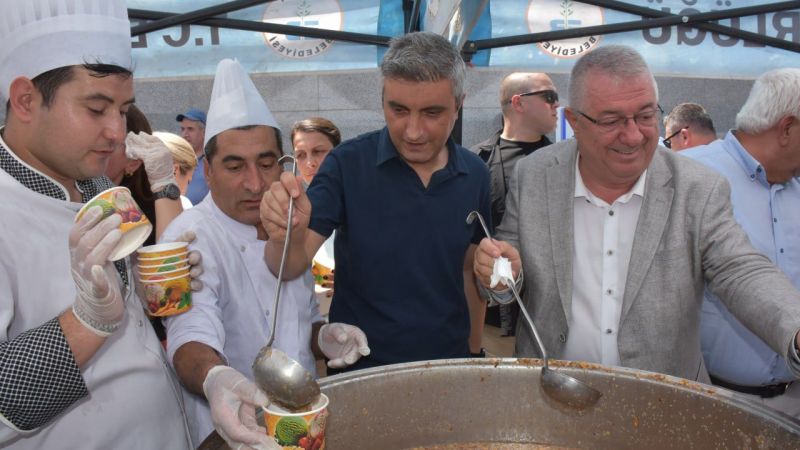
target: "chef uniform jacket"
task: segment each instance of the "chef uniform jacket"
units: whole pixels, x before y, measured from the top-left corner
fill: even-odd
[[[88,395],[73,403],[53,419],[34,430],[21,431],[9,420],[0,416],[0,447],[10,446],[15,449],[191,449],[182,404],[179,385],[165,359],[165,355],[133,289],[128,289],[117,276],[117,281],[122,287],[125,309],[122,324],[104,343],[81,371]],[[77,212],[84,205],[44,195],[26,187],[4,170],[0,170],[0,315],[0,344],[8,342],[27,330],[41,326],[72,306],[76,293],[70,270],[69,236]],[[25,176],[34,177],[64,189],[58,183],[24,164],[0,141],[0,150]],[[14,379],[2,386],[4,395],[12,395]],[[82,389],[78,380],[75,386],[57,386],[58,390]],[[55,360],[49,370],[62,370]],[[36,357],[47,358],[48,351]]]
[[[191,250],[200,250],[203,260],[202,291],[192,293],[192,308],[187,312],[169,317],[165,320],[169,361],[173,361],[176,350],[189,341],[200,342],[214,349],[234,368],[252,380],[252,364],[261,348],[266,345],[272,323],[276,280],[264,261],[265,241],[258,240],[255,226],[243,224],[233,219],[220,210],[214,202],[212,195],[207,195],[202,202],[174,219],[162,235],[161,242],[173,242],[185,231],[193,230],[197,237],[189,246]],[[283,351],[316,377],[315,360],[310,345],[312,323],[322,321],[314,293],[313,280],[309,270],[305,275],[282,284],[276,335],[273,346]],[[190,431],[194,441],[200,443],[214,430],[207,401],[203,398],[184,389],[184,394]]]

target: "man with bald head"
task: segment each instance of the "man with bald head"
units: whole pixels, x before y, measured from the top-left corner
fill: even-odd
[[[490,138],[470,149],[479,155],[488,165],[491,173],[492,203],[492,222],[496,225],[500,223],[505,209],[504,202],[508,186],[508,179],[516,162],[521,158],[540,148],[552,144],[546,135],[555,129],[557,120],[558,96],[554,85],[549,76],[543,73],[524,73],[519,72],[509,74],[502,80],[500,90],[500,102],[503,118],[503,127]]]
[[[500,88],[500,102],[503,118],[503,128],[495,133],[492,137],[470,149],[477,153],[489,167],[491,178],[491,205],[492,223],[496,226],[501,222],[505,209],[505,200],[508,189],[509,178],[517,161],[538,149],[553,143],[545,136],[555,129],[557,120],[558,96],[554,85],[549,76],[543,73],[532,73],[516,72],[508,75],[502,80]],[[500,320],[504,336],[513,336],[518,313],[518,306],[514,304],[500,305]]]

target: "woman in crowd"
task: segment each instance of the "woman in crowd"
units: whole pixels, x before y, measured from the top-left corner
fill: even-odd
[[[316,117],[299,121],[294,124],[291,131],[291,137],[294,154],[299,169],[306,184],[310,184],[324,159],[331,150],[341,142],[341,135],[339,129],[330,121],[323,118]]]
[[[182,137],[172,133],[159,131],[152,134],[160,139],[167,147],[172,155],[174,163],[174,175],[181,194],[180,199],[184,210],[193,206],[190,200],[185,196],[188,186],[191,181],[193,173],[197,165],[197,158],[190,143]]]
[[[324,118],[315,117],[296,122],[293,126],[291,132],[291,139],[298,168],[306,185],[310,185],[324,159],[333,148],[341,143],[341,133],[334,123]],[[333,245],[335,234],[332,234],[320,248],[313,260],[312,271],[316,280],[314,281],[326,290],[318,294],[323,315],[327,314],[328,300],[333,296],[334,274],[333,270],[335,266],[334,261]]]

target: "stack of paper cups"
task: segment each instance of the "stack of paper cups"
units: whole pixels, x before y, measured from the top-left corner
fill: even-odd
[[[137,268],[140,280],[143,286],[144,296],[141,300],[148,314],[152,316],[168,316],[184,312],[191,308],[191,294],[188,258],[188,242],[174,242],[144,247],[138,250],[138,264]]]

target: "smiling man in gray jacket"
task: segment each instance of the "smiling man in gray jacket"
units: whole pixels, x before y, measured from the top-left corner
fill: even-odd
[[[607,46],[582,57],[573,69],[570,82],[570,107],[565,111],[576,138],[539,151],[519,162],[511,179],[506,213],[497,233],[498,241],[482,240],[476,256],[475,270],[480,281],[488,286],[494,259],[502,255],[510,259],[515,277],[524,272],[524,302],[540,330],[545,345],[554,357],[648,370],[705,382],[709,380],[700,349],[699,322],[705,282],[739,320],[785,357],[790,370],[798,374],[797,335],[800,328],[800,294],[772,263],[753,248],[731,213],[730,188],[723,176],[658,146],[660,114],[655,80],[640,55],[626,46]],[[530,333],[524,324],[518,325],[517,355],[539,356]]]

